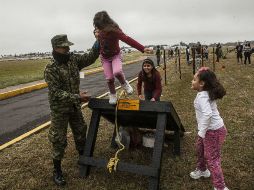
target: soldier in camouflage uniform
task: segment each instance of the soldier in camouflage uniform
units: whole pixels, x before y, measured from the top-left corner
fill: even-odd
[[[197,42],[196,46],[195,47],[195,68],[197,72],[199,69],[202,65],[201,66],[202,58],[202,46],[200,42]]]
[[[54,59],[51,63],[46,66],[44,73],[45,81],[47,82],[49,91],[48,95],[51,113],[51,126],[49,132],[49,139],[53,146],[52,155],[54,167],[53,178],[54,182],[58,185],[65,185],[66,182],[62,174],[61,165],[61,161],[64,155],[64,152],[67,145],[67,132],[68,124],[70,125],[74,138],[77,151],[82,156],[86,138],[86,130],[87,126],[83,119],[83,116],[81,110],[81,102],[86,102],[90,99],[86,92],[80,92],[79,89],[80,82],[79,71],[83,68],[90,65],[95,62],[99,55],[99,43],[96,41],[91,51],[82,55],[76,55],[72,53],[69,53],[70,47],[73,43],[68,41],[66,34],[54,36],[51,40],[53,50],[52,54]]]

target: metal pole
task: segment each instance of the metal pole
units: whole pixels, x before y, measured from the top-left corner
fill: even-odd
[[[181,65],[180,60],[181,56],[180,51],[180,47],[178,50],[178,60],[179,68],[180,80],[181,78]]]
[[[195,47],[192,47],[192,57],[193,61],[192,59],[193,63],[193,75],[195,75]]]
[[[213,70],[215,73],[215,51],[213,46]]]
[[[201,62],[202,68],[204,66],[203,57],[203,44],[201,47]]]
[[[163,52],[164,56],[164,74],[165,86],[167,84],[166,73],[166,54],[165,56],[166,52],[165,54],[165,48]]]
[[[179,72],[177,70],[177,63],[178,57],[177,59],[178,54],[177,56],[178,52],[175,50],[175,73]]]

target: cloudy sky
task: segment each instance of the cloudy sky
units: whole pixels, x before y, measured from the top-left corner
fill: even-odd
[[[254,0],[68,0],[0,0],[0,16],[1,20],[0,35],[0,55],[7,54],[51,51],[51,47],[50,40],[54,35],[66,33],[70,41],[75,43],[70,50],[85,50],[91,47],[94,40],[93,33],[93,18],[96,12],[106,10],[109,14],[119,25],[126,34],[135,39],[144,45],[155,44],[165,44],[172,45],[181,41],[189,43],[199,41],[203,43],[224,42],[235,41],[254,40]]]

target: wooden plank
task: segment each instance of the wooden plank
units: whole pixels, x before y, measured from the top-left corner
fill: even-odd
[[[158,176],[153,176],[149,178],[149,184],[148,189],[151,190],[155,190],[159,189],[160,172],[162,156],[162,153],[164,141],[165,132],[167,120],[167,115],[165,114],[159,113],[157,116],[157,121],[156,130],[154,147],[153,152],[152,162],[151,166],[154,168],[157,168],[159,171]]]
[[[170,114],[177,126],[181,131],[185,132],[185,130],[181,122],[180,118],[177,113],[172,103],[170,101],[170,110],[171,110]]]
[[[79,158],[82,159],[82,157],[88,156],[89,157],[93,155],[94,148],[96,140],[98,129],[100,118],[100,111],[98,110],[94,110],[92,113],[91,119],[87,136],[86,145],[85,143],[84,155]],[[80,176],[82,177],[86,177],[89,175],[90,171],[90,167],[88,166],[82,165],[80,168]]]
[[[119,161],[117,167],[117,171],[123,171],[141,175],[150,176],[158,176],[159,170],[150,166],[140,165],[134,164],[130,164],[125,162]],[[95,158],[91,157],[84,157],[84,156],[80,158],[78,163],[81,165],[88,165],[106,169],[108,162],[108,160]]]
[[[140,105],[138,112],[140,111],[149,112],[154,112],[159,113],[157,112],[169,113],[170,111],[170,109],[169,102],[160,101],[156,101],[156,102],[140,100]],[[88,107],[92,109],[97,109],[111,111],[115,110],[115,105],[111,105],[109,104],[107,99],[103,99],[91,98],[89,102]]]

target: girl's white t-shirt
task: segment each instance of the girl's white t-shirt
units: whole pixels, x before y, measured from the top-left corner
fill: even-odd
[[[210,99],[207,91],[200,91],[202,92],[198,92],[196,97],[194,101],[194,105],[196,116],[198,127],[198,135],[203,138],[204,138],[207,130],[216,130],[224,126],[224,124],[223,120],[220,115],[218,110],[217,107],[216,101],[211,101]]]

